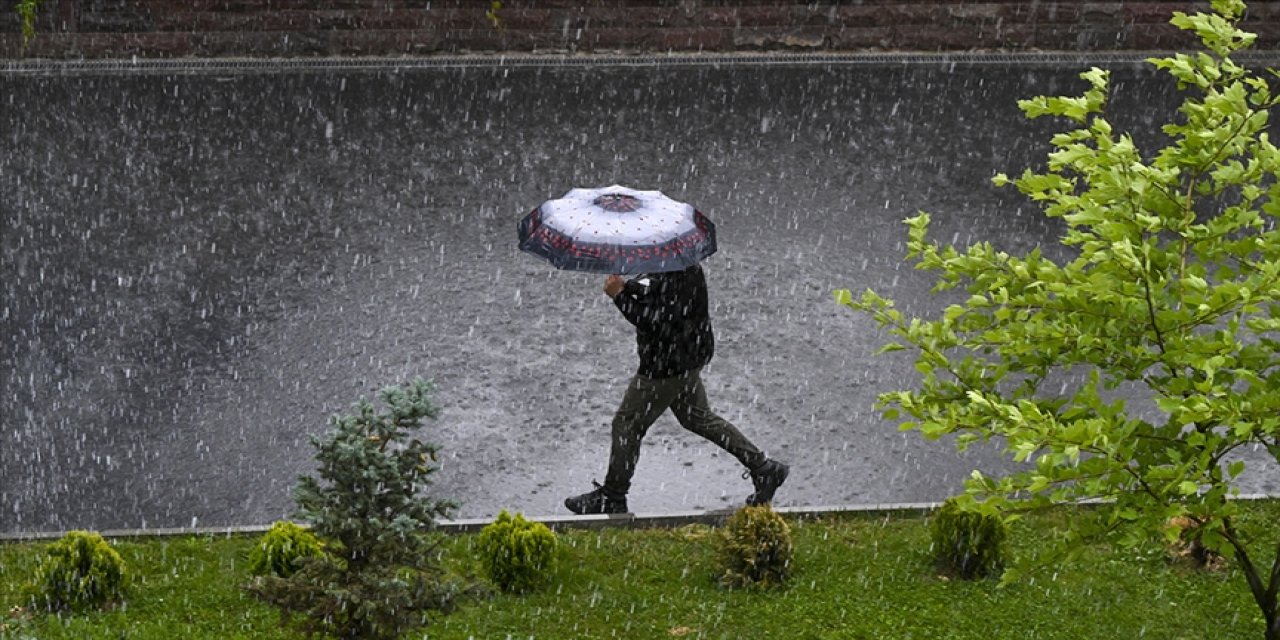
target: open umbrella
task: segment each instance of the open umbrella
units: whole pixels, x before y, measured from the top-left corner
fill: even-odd
[[[627,274],[679,271],[696,264],[716,251],[715,226],[707,217],[690,205],[672,199],[657,191],[641,191],[615,185],[597,189],[572,189],[559,199],[548,200],[521,220],[518,231],[520,249],[543,258],[559,269],[596,273]]]

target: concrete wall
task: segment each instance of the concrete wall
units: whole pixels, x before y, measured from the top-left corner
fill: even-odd
[[[36,37],[24,51],[13,0],[6,0],[0,19],[0,58],[78,58],[212,56],[365,56],[450,54],[493,51],[536,52],[800,51],[1139,50],[1186,48],[1196,41],[1167,23],[1173,12],[1204,9],[1209,3],[1183,0],[1121,1],[1040,0],[859,0],[850,2],[766,0],[731,2],[720,0],[507,0],[497,12],[496,24],[487,14],[490,2],[475,0],[42,0]],[[1243,27],[1258,34],[1257,49],[1280,49],[1280,2],[1253,0]]]

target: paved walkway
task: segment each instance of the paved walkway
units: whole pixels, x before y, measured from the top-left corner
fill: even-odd
[[[1014,99],[1078,91],[1078,65],[885,61],[874,64],[761,64],[462,67],[269,73],[0,75],[3,197],[3,332],[0,347],[0,531],[218,526],[272,521],[291,512],[290,486],[312,464],[307,435],[325,429],[325,417],[380,387],[419,375],[436,379],[443,416],[423,433],[443,446],[442,470],[431,492],[461,500],[460,518],[482,518],[508,507],[536,516],[561,513],[560,501],[604,475],[608,422],[635,363],[632,330],[599,292],[600,278],[554,271],[515,250],[515,223],[527,210],[575,185],[657,188],[700,207],[719,225],[721,251],[707,262],[718,355],[704,375],[712,405],[770,453],[793,463],[793,476],[778,494],[778,506],[937,501],[958,491],[971,469],[1008,469],[990,446],[961,454],[877,418],[875,394],[913,384],[909,359],[872,354],[884,340],[869,320],[831,302],[832,289],[874,287],[916,313],[940,309],[948,300],[927,296],[930,283],[903,262],[904,218],[923,208],[934,213],[936,237],[961,243],[989,239],[1011,253],[1053,243],[1059,232],[1012,190],[994,190],[987,180],[996,171],[1016,171],[1042,158],[1052,122],[1022,120]],[[730,508],[751,492],[734,461],[664,417],[649,434],[629,504],[640,513]],[[1140,66],[1117,64],[1112,120],[1147,144],[1176,103],[1167,85]],[[1248,492],[1280,494],[1280,471],[1246,476]]]

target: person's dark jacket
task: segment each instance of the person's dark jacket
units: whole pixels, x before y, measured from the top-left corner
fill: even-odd
[[[652,378],[672,377],[706,365],[713,358],[714,340],[708,309],[708,297],[705,276],[700,266],[695,265],[682,271],[640,275],[626,282],[623,289],[614,299],[615,305],[636,328],[640,375]]]

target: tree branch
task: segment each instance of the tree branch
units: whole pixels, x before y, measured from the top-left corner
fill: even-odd
[[[1162,500],[1159,495],[1134,469],[1127,465],[1121,467],[1132,476],[1141,486],[1143,490],[1155,500],[1158,502]]]
[[[1167,354],[1164,338],[1157,321],[1154,305],[1151,293],[1151,286],[1149,280],[1144,273],[1143,282],[1145,293],[1145,299],[1149,320],[1152,328],[1156,336],[1156,342],[1162,356]],[[1179,373],[1177,369],[1171,367],[1168,363],[1164,363],[1166,368],[1174,378],[1179,377]]]
[[[1220,155],[1227,150],[1231,143],[1237,139],[1244,128],[1254,117],[1264,112],[1260,111],[1256,109],[1252,109],[1248,115],[1242,118],[1240,122],[1208,161],[1196,168],[1191,178],[1189,189],[1204,175],[1208,168],[1218,163]]]

